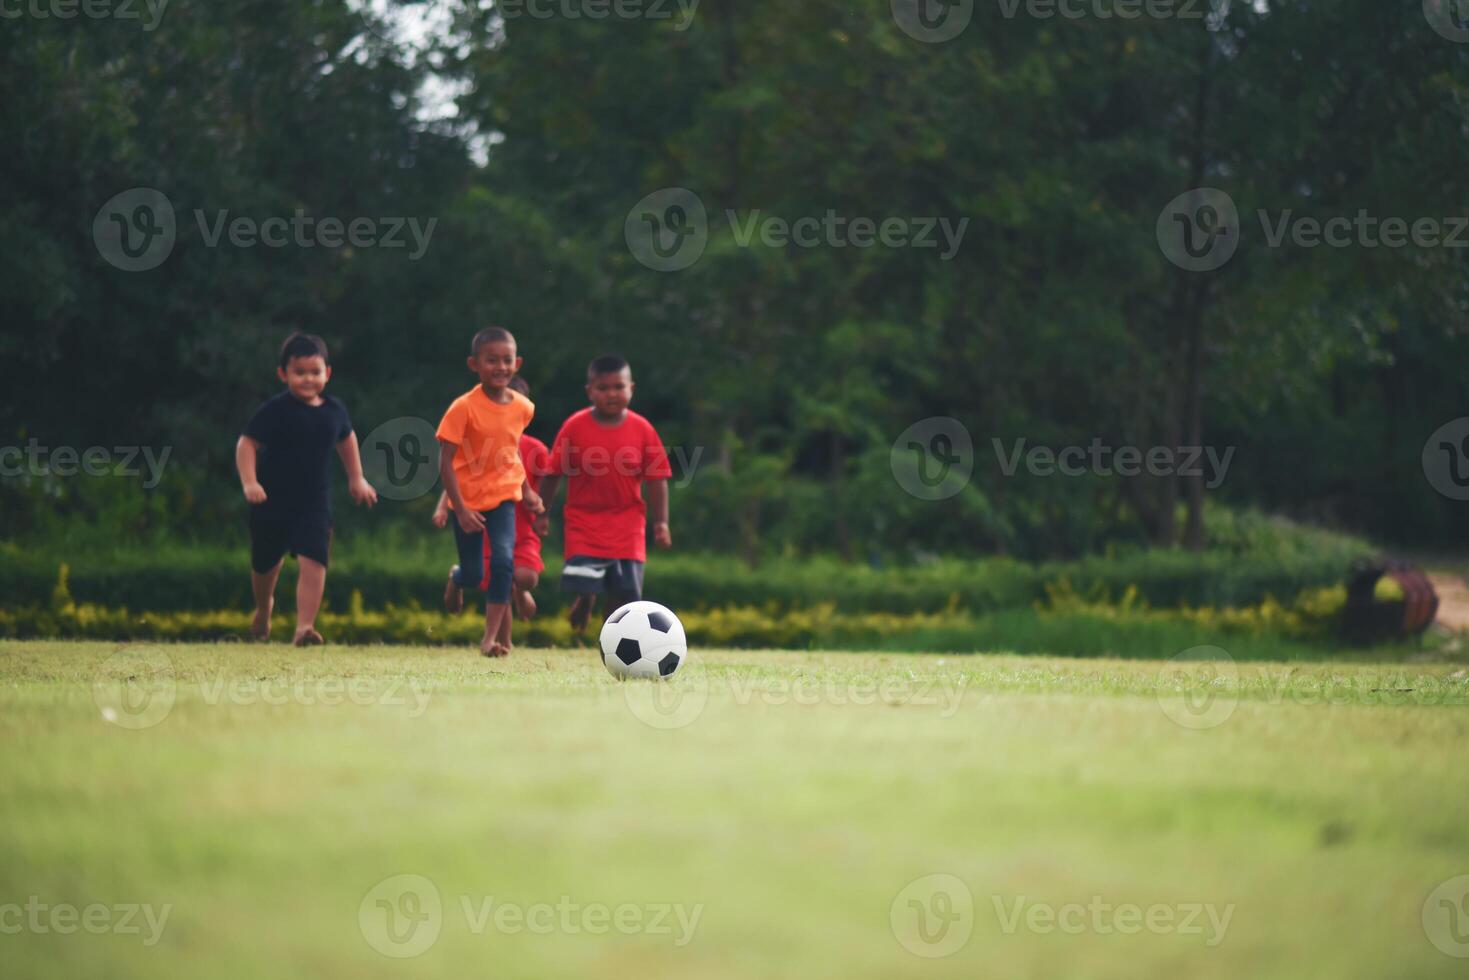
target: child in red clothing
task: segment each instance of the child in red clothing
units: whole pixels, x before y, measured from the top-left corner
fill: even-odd
[[[671,547],[667,483],[671,470],[663,444],[651,423],[628,408],[634,389],[630,367],[622,357],[605,355],[590,362],[586,389],[592,405],[572,415],[562,426],[551,448],[542,494],[547,509],[534,524],[538,534],[547,534],[549,509],[564,477],[568,483],[565,511],[563,590],[575,595],[570,614],[573,630],[584,631],[600,593],[607,594],[607,612],[641,598],[646,551],[647,508],[653,511],[655,544],[662,549]],[[647,484],[646,504],[641,490]]]
[[[513,603],[516,613],[525,621],[535,616],[537,607],[532,595],[544,566],[541,554],[541,539],[533,527],[533,514],[523,500],[516,510],[513,562]],[[548,449],[542,441],[523,433],[519,442],[519,453],[529,486],[537,492],[547,469]],[[436,527],[445,528],[451,514],[447,493],[442,493],[431,519]],[[530,386],[517,374],[507,386],[530,399]],[[510,640],[510,623],[507,618],[502,624],[498,639],[507,648],[513,647]]]

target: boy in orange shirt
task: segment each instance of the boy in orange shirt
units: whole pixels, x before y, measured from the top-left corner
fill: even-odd
[[[534,515],[544,511],[541,499],[529,485],[519,453],[519,441],[535,410],[531,401],[508,386],[522,364],[513,335],[499,327],[480,330],[473,339],[467,367],[479,377],[480,384],[451,403],[438,428],[437,437],[441,445],[440,476],[455,517],[454,529],[460,563],[451,568],[445,590],[445,606],[452,613],[462,609],[464,587],[486,591],[485,631],[479,648],[484,656],[507,656],[510,647],[499,636],[509,616],[515,537],[516,504],[522,500]]]
[[[513,555],[513,589],[512,604],[520,619],[529,620],[536,614],[537,607],[532,594],[538,583],[544,564],[541,553],[541,539],[533,527],[534,514],[523,499],[516,511],[515,543]],[[539,485],[547,470],[549,449],[545,444],[533,436],[524,433],[519,441],[519,453],[529,486],[539,493]],[[450,518],[449,497],[442,492],[431,519],[437,528],[445,528]],[[511,389],[529,398],[531,393],[528,383],[518,375],[509,382]],[[511,620],[507,617],[503,622],[499,639],[507,648],[511,648]]]

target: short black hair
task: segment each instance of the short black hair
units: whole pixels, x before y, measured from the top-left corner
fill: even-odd
[[[588,382],[601,375],[620,372],[625,369],[630,369],[630,365],[625,358],[616,354],[604,354],[595,358],[589,363],[587,371]]]
[[[531,393],[529,384],[524,379],[521,375],[517,374],[508,382],[508,387],[529,398]]]
[[[475,356],[483,345],[493,342],[507,342],[512,344],[516,343],[514,336],[506,329],[497,326],[484,328],[475,334],[471,343],[471,356]]]
[[[282,369],[286,368],[292,359],[298,358],[321,357],[325,363],[330,364],[327,346],[321,337],[297,331],[289,335],[281,346],[279,360],[279,364]]]

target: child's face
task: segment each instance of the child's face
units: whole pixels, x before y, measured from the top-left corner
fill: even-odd
[[[587,385],[587,392],[596,412],[605,417],[617,416],[626,410],[632,398],[634,387],[629,368],[625,368],[618,372],[599,374]]]
[[[287,386],[291,394],[299,400],[310,403],[316,401],[325,387],[331,375],[331,368],[321,356],[315,355],[307,357],[292,357],[284,368],[278,368],[278,376]]]
[[[481,345],[475,353],[468,360],[469,369],[478,375],[482,385],[494,389],[504,389],[520,369],[522,361],[513,342],[501,341],[490,341]]]

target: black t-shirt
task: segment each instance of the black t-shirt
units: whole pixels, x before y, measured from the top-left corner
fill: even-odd
[[[309,406],[286,391],[263,403],[244,429],[244,434],[262,445],[257,460],[257,478],[267,493],[267,501],[258,507],[271,514],[330,513],[330,476],[333,451],[339,442],[352,434],[352,428],[346,408],[338,399],[324,395],[322,405]]]

